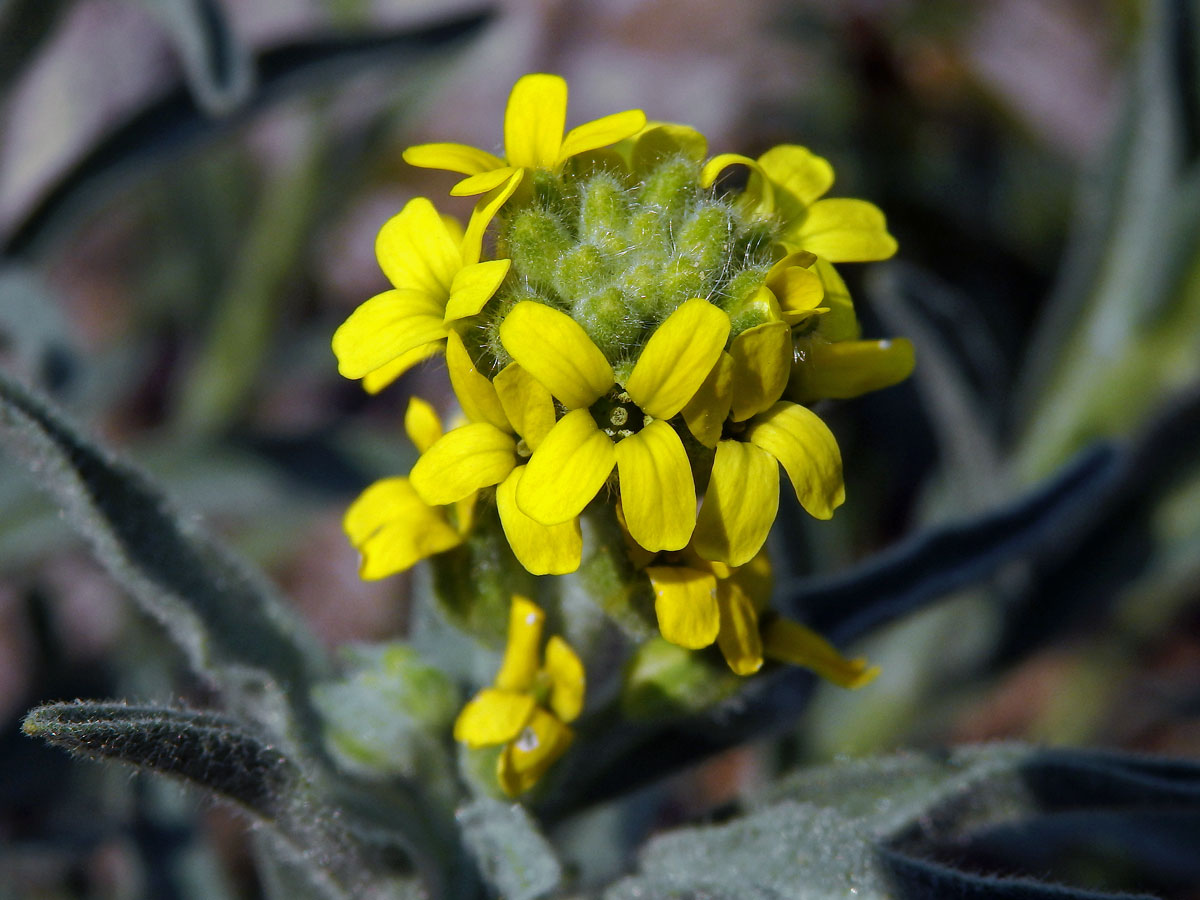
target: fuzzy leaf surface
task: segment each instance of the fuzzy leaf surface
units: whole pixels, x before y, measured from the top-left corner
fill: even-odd
[[[58,412],[5,373],[0,371],[0,442],[26,462],[38,485],[51,494],[77,532],[87,540],[110,574],[129,591],[141,608],[162,624],[197,672],[209,677],[223,692],[228,703],[267,725],[280,738],[290,732],[288,706],[293,720],[310,721],[309,686],[327,665],[313,637],[265,580],[195,524],[172,509],[160,490],[139,472],[87,439]]]

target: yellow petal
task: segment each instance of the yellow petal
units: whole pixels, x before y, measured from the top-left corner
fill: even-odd
[[[511,602],[506,647],[502,664],[493,685],[500,690],[511,692],[531,692],[539,669],[540,647],[545,615],[542,609],[526,597],[514,595]]]
[[[764,173],[777,187],[790,194],[803,205],[811,204],[830,189],[834,180],[833,168],[825,159],[798,145],[782,145],[772,148],[757,159]]]
[[[509,187],[514,188],[520,181],[524,170],[508,166],[467,177],[453,186],[450,191],[451,196],[473,196],[481,194],[487,194],[498,189],[502,192]]]
[[[545,773],[568,749],[573,739],[573,731],[548,711],[537,708],[528,723],[514,740],[506,745],[497,762],[497,777],[501,787],[511,798],[530,790]]]
[[[639,545],[629,534],[623,507],[618,497],[615,507],[616,518],[621,531],[626,552],[631,563],[636,570],[643,570],[653,562],[658,554],[647,550]]]
[[[740,588],[759,612],[767,608],[773,589],[773,574],[768,552],[765,547],[746,564],[733,570],[729,576]]]
[[[484,688],[461,711],[454,725],[454,739],[475,748],[500,744],[515,739],[534,715],[537,703],[531,694],[505,691],[492,688]]]
[[[557,422],[530,459],[517,489],[516,497],[520,510],[537,522],[549,525],[565,522],[577,516],[594,497],[607,480],[615,464],[616,452],[611,439],[600,430],[587,409],[578,409],[569,412]]]
[[[798,623],[783,619],[776,619],[763,629],[763,651],[766,656],[775,660],[811,669],[824,678],[843,687],[857,689],[873,681],[880,671],[878,667],[869,666],[864,658],[848,659],[840,654],[835,647],[816,632]]]
[[[460,248],[431,202],[427,198],[419,197],[410,201],[399,213],[384,224],[377,237],[375,247],[377,259],[383,271],[395,287],[419,290],[443,304],[448,295],[453,277],[462,264]]]
[[[519,303],[508,313],[500,327],[501,342],[510,355],[570,410],[588,407],[613,387],[614,377],[612,367],[578,322],[556,309],[538,302],[524,301]]]
[[[510,259],[497,259],[462,267],[454,276],[444,313],[444,321],[449,322],[477,314],[494,294],[507,274],[511,263]]]
[[[578,717],[583,707],[586,681],[584,668],[582,662],[565,640],[556,635],[550,638],[546,646],[544,670],[550,682],[551,688],[549,704],[553,712],[562,722],[569,723]]]
[[[694,437],[705,446],[711,448],[716,446],[732,404],[733,362],[728,353],[722,353],[711,371],[697,392],[682,411],[683,418]]]
[[[625,386],[630,396],[643,411],[657,419],[669,419],[678,413],[695,395],[717,362],[729,334],[730,322],[726,313],[703,298],[692,298],[682,304],[657,328],[644,347]]]
[[[782,464],[790,479],[799,501],[808,513],[818,519],[828,519],[845,498],[840,452],[833,434],[817,415],[805,407],[781,400],[769,410],[755,418],[745,434],[745,439],[770,453]]]
[[[884,215],[877,207],[866,201],[843,198],[818,200],[808,210],[807,214],[796,227],[787,229],[783,237],[784,242],[812,252],[834,263],[881,260],[892,256],[898,248],[895,239],[887,232]]]
[[[406,478],[388,478],[372,484],[351,504],[344,517],[344,528],[352,544],[361,554],[360,576],[366,580],[376,580],[407,569],[420,560],[453,548],[462,542],[460,535],[447,521],[442,511],[431,507],[420,499]]]
[[[507,173],[501,183],[483,191],[484,195],[476,204],[460,245],[463,264],[468,265],[478,263],[480,259],[483,236],[489,224],[499,210],[512,195],[520,184],[524,173],[523,169],[503,169]]]
[[[796,342],[796,357],[788,388],[788,396],[800,403],[826,398],[850,398],[899,383],[910,375],[915,363],[913,345],[906,339],[867,341],[844,341],[833,344],[802,338]]]
[[[420,453],[424,452],[443,435],[440,418],[432,405],[420,398],[414,396],[410,398],[404,420],[406,434]]]
[[[445,327],[441,319],[441,305],[427,295],[417,290],[390,290],[371,298],[359,306],[334,333],[331,346],[338,360],[339,373],[348,378],[360,378],[423,345],[445,337]]]
[[[452,387],[465,415],[471,422],[485,422],[502,431],[511,432],[511,427],[491,381],[479,371],[458,334],[452,331],[447,336],[447,366]]]
[[[734,421],[743,421],[767,409],[781,397],[790,373],[793,354],[790,330],[786,322],[765,322],[744,331],[733,340],[729,354],[732,360],[732,393],[731,416]]]
[[[456,172],[466,175],[472,175],[503,167],[504,162],[492,154],[468,145],[442,142],[411,146],[403,152],[402,157],[408,164],[418,167],[440,169]]]
[[[703,188],[708,188],[715,182],[723,170],[732,165],[746,165],[756,172],[761,171],[757,161],[740,154],[726,153],[715,156],[706,162],[701,170],[700,183]]]
[[[720,611],[720,628],[717,639],[718,645],[732,671],[743,676],[752,674],[761,668],[763,661],[763,649],[759,630],[757,613],[751,601],[738,585],[728,580],[719,582],[717,599]]]
[[[446,341],[438,340],[417,347],[401,355],[390,362],[374,370],[363,377],[362,382],[363,388],[369,393],[373,394],[377,393],[400,377],[412,367],[444,351]]]
[[[498,373],[492,382],[504,412],[514,431],[523,438],[530,450],[536,450],[555,423],[555,411],[552,396],[545,387],[517,363],[511,363]]]
[[[568,92],[566,82],[559,76],[539,73],[524,76],[517,81],[510,94],[505,114],[504,129],[507,161],[510,166],[553,169],[559,161],[565,125]]]
[[[655,594],[655,608],[661,634],[668,641],[689,649],[699,649],[711,645],[719,634],[720,614],[717,598],[717,581],[713,574],[681,566],[664,567],[650,567],[646,569]]]
[[[772,267],[765,281],[766,285],[778,299],[785,320],[791,326],[808,317],[817,310],[824,298],[824,285],[817,271],[811,267],[816,258],[804,251],[790,254]],[[804,260],[799,265],[795,260]]]
[[[501,524],[513,553],[525,569],[535,575],[566,574],[578,570],[582,554],[582,537],[578,517],[555,525],[542,525],[522,512],[516,501],[517,488],[523,475],[525,466],[517,466],[497,488],[496,501]]]
[[[646,118],[643,110],[627,110],[580,125],[568,132],[562,142],[558,161],[561,162],[575,155],[610,145],[636,134],[645,126]]]
[[[824,295],[821,302],[829,311],[818,319],[813,335],[830,342],[859,339],[861,331],[849,292],[843,280],[832,264],[823,259],[818,259],[813,267],[822,282]]]
[[[757,554],[765,541],[777,513],[779,497],[779,472],[774,457],[762,448],[736,440],[723,440],[718,445],[709,483],[698,518],[693,544],[696,551],[702,558],[723,562],[731,566],[743,566]]]
[[[650,551],[678,550],[684,547],[690,538],[696,522],[696,492],[690,464],[681,439],[666,421],[654,420],[639,432],[616,443],[615,454],[619,474],[621,501],[629,533],[639,545]]]
[[[498,484],[512,471],[515,459],[515,442],[511,436],[487,423],[473,423],[454,429],[435,442],[418,460],[411,470],[410,479],[418,495],[430,505],[445,505],[455,503],[481,488]]]
[[[643,132],[636,136],[632,151],[632,164],[634,171],[644,173],[667,157],[683,155],[700,164],[707,152],[707,140],[700,132],[688,126],[671,123],[649,123]]]
[[[769,216],[774,215],[776,210],[776,200],[772,182],[765,177],[757,161],[743,155],[727,153],[713,157],[701,169],[701,186],[708,188],[715,182],[723,170],[731,165],[744,165],[750,168],[750,175],[740,200],[750,215]]]

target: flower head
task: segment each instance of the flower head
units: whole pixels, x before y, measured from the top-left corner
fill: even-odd
[[[717,643],[735,673],[750,674],[772,657],[811,666],[841,684],[859,684],[869,671],[797,624],[771,617],[761,588],[765,541],[778,512],[782,469],[805,511],[826,520],[845,499],[841,453],[834,435],[810,404],[885,387],[908,376],[914,357],[907,341],[863,341],[852,301],[835,265],[890,257],[897,247],[878,208],[862,200],[825,197],[834,182],[831,164],[801,146],[782,144],[754,159],[729,153],[709,158],[706,139],[688,126],[647,122],[638,109],[607,116],[565,133],[567,87],[558,76],[534,73],[515,84],[505,112],[503,157],[461,144],[424,144],[405,151],[409,163],[462,173],[454,195],[482,195],[464,232],[438,215],[428,200],[414,200],[381,231],[377,254],[395,289],[368,301],[338,330],[334,343],[342,373],[378,388],[417,360],[442,352],[467,424],[443,434],[424,433],[410,477],[373,486],[352,508],[346,527],[376,574],[454,545],[472,516],[497,515],[514,557],[533,575],[587,572],[598,557],[615,558],[622,592],[633,597],[651,580],[661,633],[679,646],[701,648]],[[566,726],[525,688],[504,687],[505,676],[464,711],[468,740],[505,744],[507,756],[522,760],[521,727],[542,752],[558,743],[553,723]],[[627,559],[619,535],[613,557],[601,545],[615,508],[631,542]],[[744,190],[714,184],[735,163],[751,170]],[[510,656],[515,643],[532,623],[510,626]],[[380,547],[395,534],[401,544],[388,557]]]
[[[568,724],[578,717],[583,707],[585,680],[583,665],[569,645],[556,634],[547,641],[544,653],[540,652],[545,613],[527,598],[517,596],[512,599],[507,645],[502,665],[491,687],[482,690],[463,708],[454,726],[454,738],[473,748],[504,745],[497,764],[497,777],[501,788],[512,797],[529,790],[568,748],[574,737]]]

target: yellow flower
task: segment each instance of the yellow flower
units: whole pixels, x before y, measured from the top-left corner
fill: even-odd
[[[794,360],[787,389],[788,397],[799,402],[810,402],[825,398],[847,399],[897,384],[911,374],[915,363],[914,349],[910,341],[903,338],[880,340],[854,340],[827,342],[815,336],[796,339]]]
[[[474,748],[505,744],[497,765],[497,778],[505,793],[514,797],[530,789],[568,748],[574,736],[567,724],[577,718],[583,707],[585,676],[583,665],[569,645],[557,635],[548,639],[543,659],[538,660],[545,613],[529,599],[515,595],[511,605],[507,647],[501,668],[491,687],[482,689],[462,710],[454,726],[454,738]]]
[[[476,208],[465,234],[454,221],[442,218],[427,198],[415,198],[381,228],[376,241],[376,257],[394,288],[365,301],[335,332],[332,343],[342,376],[364,379],[364,387],[374,393],[390,383],[412,366],[441,351],[444,340],[456,321],[477,314],[497,290],[509,270],[510,259],[480,261],[482,235],[487,223],[506,197],[490,198]]]
[[[351,543],[360,553],[360,576],[366,580],[376,580],[406,570],[420,560],[459,546],[470,527],[474,496],[464,498],[457,508],[456,522],[452,523],[444,508],[429,505],[418,496],[408,478],[392,477],[371,484],[351,505],[344,516],[344,528]],[[427,449],[442,435],[442,428],[435,411],[427,402],[412,397],[405,415],[405,427],[409,437],[420,450]]]
[[[741,164],[750,167],[752,174],[745,193],[747,204],[766,216],[778,216],[783,224],[778,240],[790,251],[805,250],[832,262],[856,262],[886,259],[896,252],[896,240],[888,233],[884,215],[875,205],[863,200],[844,198],[821,198],[833,184],[834,171],[826,160],[797,145],[780,145],[769,150],[756,160],[737,154],[721,154],[709,160],[702,169],[701,182],[705,187],[711,186],[722,170],[730,165]]]
[[[688,456],[680,438],[668,421],[690,401],[722,353],[730,328],[728,315],[705,300],[696,297],[681,304],[650,336],[623,385],[617,385],[613,367],[576,320],[549,306],[529,301],[517,303],[500,326],[500,339],[510,355],[568,409],[533,454],[515,496],[519,507],[532,519],[550,525],[572,519],[594,498],[616,467],[628,530],[640,546],[652,551],[680,549],[687,544],[695,525],[695,488]]]
[[[701,649],[715,642],[733,673],[744,676],[758,672],[765,659],[806,667],[835,684],[854,689],[866,685],[878,675],[879,667],[870,667],[864,658],[847,659],[817,633],[803,625],[765,612],[772,591],[772,575],[768,554],[762,549],[744,566],[733,567],[701,558],[690,545],[680,554],[662,554],[645,568],[655,595],[655,608],[663,638],[687,649]]]
[[[834,435],[816,414],[800,404],[780,400],[791,370],[792,338],[784,323],[769,322],[746,331],[733,340],[729,353],[723,353],[683,414],[690,430],[701,443],[716,449],[708,485],[698,517],[693,542],[700,557],[738,567],[750,561],[762,546],[777,513],[779,497],[778,463],[783,466],[804,509],[818,519],[828,519],[845,498],[841,457]]]
[[[758,626],[758,613],[765,605],[770,593],[770,563],[764,550],[745,566],[736,568],[702,559],[690,545],[681,554],[665,554],[645,569],[655,595],[655,609],[661,634],[666,640],[689,649],[701,649],[716,641],[730,668],[738,675],[751,675],[763,665],[763,655]]]
[[[479,372],[459,336],[453,332],[447,338],[447,362],[452,385],[470,423],[450,431],[427,446],[410,474],[411,485],[420,499],[434,507],[463,501],[485,487],[496,486],[496,503],[502,527],[517,559],[533,574],[563,574],[577,570],[583,549],[579,522],[572,517],[547,525],[532,519],[520,509],[515,499],[525,476],[527,457],[541,445],[554,424],[554,406],[550,393],[516,363],[508,365],[491,381]]]
[[[467,196],[485,193],[507,183],[515,188],[527,169],[557,170],[572,156],[606,146],[634,135],[646,125],[645,114],[640,110],[627,110],[580,125],[564,135],[568,90],[564,78],[549,74],[529,74],[516,81],[509,98],[504,119],[505,159],[471,146],[454,143],[436,143],[413,146],[403,153],[404,160],[414,166],[449,170],[466,175],[451,191],[452,195]]]

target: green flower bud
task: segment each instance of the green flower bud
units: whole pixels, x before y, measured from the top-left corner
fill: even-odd
[[[628,219],[629,209],[625,187],[614,176],[599,174],[588,180],[581,192],[582,200],[580,222],[581,238],[602,250],[605,254],[614,255],[624,252],[629,246],[625,230]]]
[[[620,701],[621,712],[630,719],[649,720],[698,712],[708,708],[735,693],[739,686],[739,678],[723,666],[718,668],[704,656],[656,637],[640,645],[630,661]]]
[[[673,157],[646,175],[639,198],[642,205],[654,208],[675,227],[680,224],[695,202],[699,193],[698,180],[698,166],[692,161],[683,157]]]
[[[570,233],[560,219],[544,209],[528,208],[520,211],[514,216],[506,234],[509,253],[513,261],[514,268],[531,283],[549,286],[553,282],[559,259],[569,251],[573,243]]]
[[[576,301],[571,308],[571,315],[582,325],[592,340],[609,359],[619,359],[630,351],[641,331],[640,322],[628,315],[628,304],[619,288],[610,287]]]
[[[612,279],[613,258],[591,244],[581,244],[563,254],[556,271],[553,285],[562,298],[572,301],[599,292],[609,285]]]

